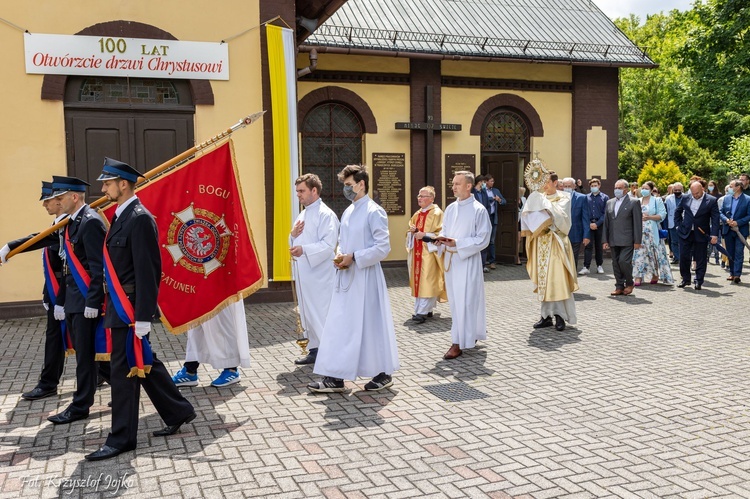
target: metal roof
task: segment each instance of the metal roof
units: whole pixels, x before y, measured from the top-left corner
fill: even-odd
[[[656,65],[642,50],[633,44],[591,0],[348,0],[305,41],[306,45],[344,49],[438,55],[455,59],[466,58],[510,59],[565,62],[583,64],[650,67]]]

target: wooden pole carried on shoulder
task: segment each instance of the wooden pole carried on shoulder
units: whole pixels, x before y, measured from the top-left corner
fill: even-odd
[[[232,133],[253,123],[263,116],[266,111],[262,111],[243,118],[236,124],[215,136],[187,150],[143,174],[145,181],[140,182],[137,187],[181,163],[189,159],[200,151],[224,139],[229,137]],[[70,216],[64,219],[41,232],[32,238],[10,251],[6,257],[7,260],[58,230],[63,228],[70,220]],[[103,196],[90,204],[91,208],[98,208],[110,202],[106,196]]]

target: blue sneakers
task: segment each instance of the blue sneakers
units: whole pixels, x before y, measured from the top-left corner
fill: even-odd
[[[228,369],[224,369],[217,379],[212,381],[211,386],[218,387],[223,387],[239,382],[240,379],[240,375],[238,371],[232,371]]]
[[[172,378],[172,380],[177,387],[193,387],[198,385],[198,377],[197,373],[192,375],[187,372],[185,367],[182,367]]]

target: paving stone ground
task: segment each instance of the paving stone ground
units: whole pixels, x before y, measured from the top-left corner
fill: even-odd
[[[102,444],[110,427],[109,388],[98,391],[90,419],[55,428],[45,417],[68,405],[74,390],[74,360],[68,360],[59,396],[33,402],[21,400],[19,394],[34,387],[41,367],[43,318],[0,321],[0,496],[5,497],[251,497],[535,497],[750,497],[750,422],[748,285],[729,285],[722,270],[711,264],[702,292],[658,285],[641,287],[629,298],[610,298],[613,281],[608,261],[605,274],[582,277],[576,298],[579,324],[562,332],[531,329],[540,311],[523,266],[502,266],[486,276],[488,339],[453,362],[441,358],[450,345],[450,314],[448,304],[440,305],[437,316],[423,325],[411,325],[412,302],[404,269],[386,269],[401,362],[393,388],[379,393],[364,392],[365,379],[349,384],[349,394],[313,395],[304,387],[311,379],[311,367],[293,366],[300,349],[294,343],[295,320],[291,303],[249,306],[247,315],[253,366],[242,370],[242,382],[222,390],[207,386],[218,373],[203,365],[200,369],[201,386],[183,391],[196,408],[199,417],[175,436],[156,438],[150,432],[164,426],[147,397],[142,396],[138,450],[105,462],[87,463],[82,457]],[[152,337],[155,350],[174,373],[184,357],[185,336],[173,336],[159,327]]]

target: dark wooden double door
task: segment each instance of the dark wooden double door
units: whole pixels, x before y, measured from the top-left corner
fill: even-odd
[[[95,181],[100,174],[105,156],[125,162],[142,172],[148,171],[188,149],[194,145],[193,115],[189,113],[179,113],[119,111],[65,110],[68,174],[88,181],[93,186],[89,188],[89,200],[98,198],[101,184]]]
[[[490,173],[496,181],[494,187],[500,190],[507,203],[499,207],[495,246],[496,261],[500,263],[516,263],[518,256],[518,207],[520,179],[521,160],[525,158],[521,154],[501,153],[484,153],[481,159],[481,172],[485,174]]]

